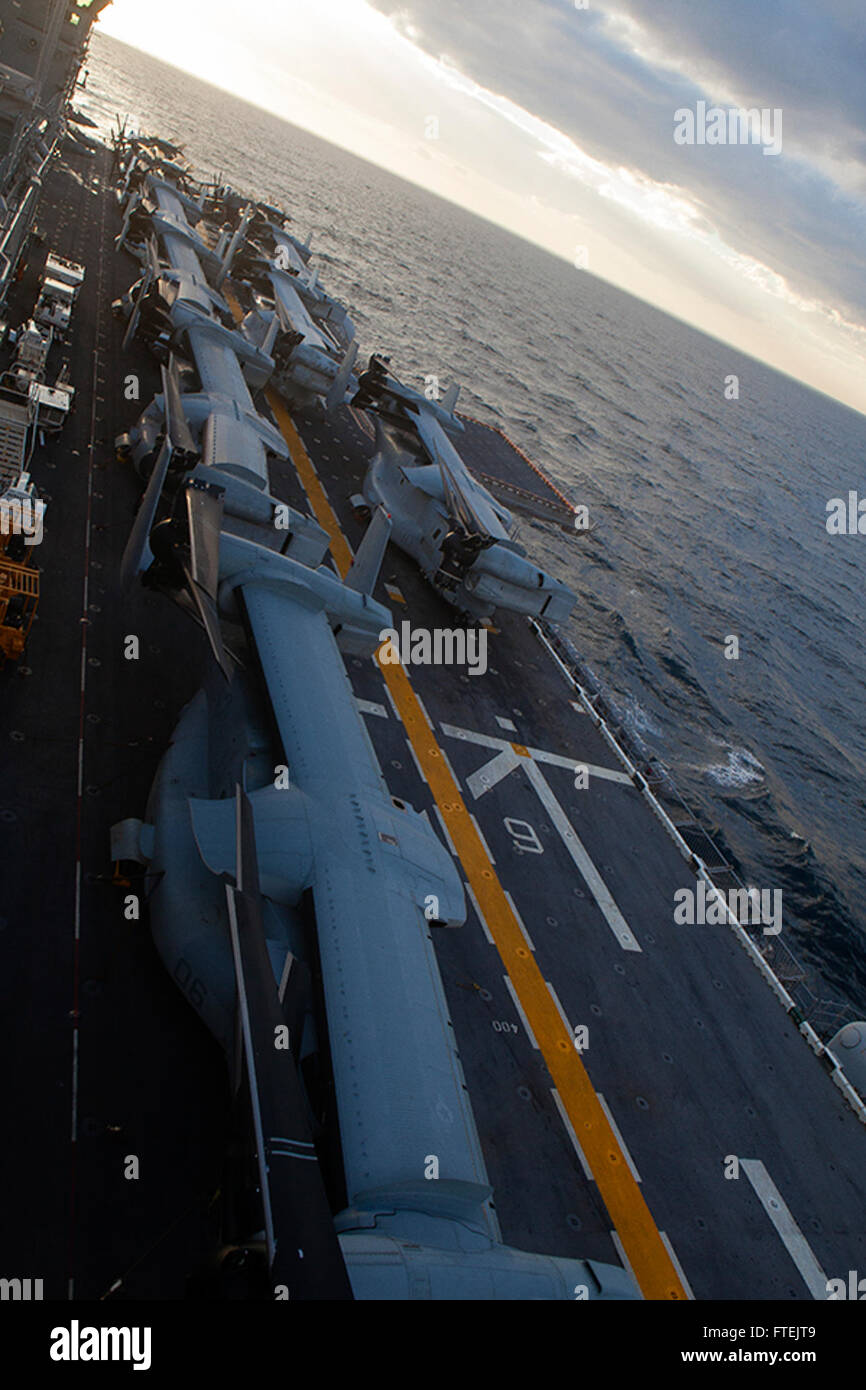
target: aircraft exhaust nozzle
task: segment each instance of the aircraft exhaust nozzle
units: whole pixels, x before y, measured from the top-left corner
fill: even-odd
[[[440,403],[441,407],[449,416],[453,417],[460,391],[460,384],[454,381],[448,388],[443,397]]]

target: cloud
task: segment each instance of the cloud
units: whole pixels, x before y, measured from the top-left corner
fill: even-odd
[[[493,9],[452,0],[373,0],[399,30],[433,58],[441,58],[488,95],[520,109],[562,137],[560,150],[551,149],[555,137],[536,132],[543,158],[631,208],[648,226],[699,239],[754,285],[809,312],[857,326],[866,322],[866,23],[859,0],[768,0],[694,4],[692,0],[594,0],[586,11],[559,0],[503,0]],[[674,111],[701,100],[782,109],[784,148],[779,159],[765,159],[759,146],[682,147],[673,143]],[[532,134],[531,120],[523,120],[524,133]]]

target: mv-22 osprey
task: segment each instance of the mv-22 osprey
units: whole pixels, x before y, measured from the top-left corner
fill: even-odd
[[[430,399],[399,381],[388,369],[389,359],[373,354],[351,406],[376,412],[376,449],[364,479],[363,495],[370,507],[383,506],[392,517],[392,540],[416,560],[424,574],[445,600],[473,619],[489,619],[498,607],[554,622],[567,618],[577,598],[563,583],[536,567],[517,538],[513,514],[473,477],[449,436],[462,434],[465,426],[454,412],[459,388],[453,385],[441,401]]]

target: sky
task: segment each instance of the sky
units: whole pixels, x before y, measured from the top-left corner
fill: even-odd
[[[594,274],[866,413],[866,6],[859,0],[492,0],[251,0],[114,0],[98,27],[513,230]],[[763,133],[729,125],[727,112],[739,106],[765,112]]]

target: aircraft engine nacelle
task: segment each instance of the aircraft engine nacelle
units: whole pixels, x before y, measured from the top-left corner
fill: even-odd
[[[230,691],[215,695],[201,690],[185,709],[158,770],[148,801],[146,830],[147,858],[157,881],[149,900],[150,927],[158,950],[169,973],[231,1060],[235,1047],[236,981],[226,912],[225,879],[234,875],[235,831],[235,802],[230,796],[218,800],[208,796],[216,743],[221,750],[232,736],[239,745],[239,765],[250,751],[243,746],[243,683],[239,681]],[[251,793],[263,890],[268,895],[267,944],[276,978],[280,978],[287,952],[303,955],[304,935],[298,904],[311,871],[311,845],[306,811],[299,792],[267,785]]]
[[[455,1221],[452,1248],[432,1247],[374,1230],[341,1233],[340,1242],[356,1300],[452,1300],[638,1301],[641,1296],[626,1271],[612,1265],[526,1252],[492,1242],[470,1251],[458,1245],[460,1230]]]
[[[518,612],[556,622],[565,620],[576,603],[575,595],[563,584],[533,565],[531,561],[502,546],[496,545],[481,553],[465,577],[464,585],[471,610],[488,617],[498,605]]]
[[[283,394],[291,401],[297,401],[303,404],[309,400],[327,396],[340,368],[340,362],[328,357],[318,349],[301,345],[295,349],[288,363],[281,373],[275,377],[275,382]],[[351,374],[346,389],[353,393],[357,390],[357,379]]]

